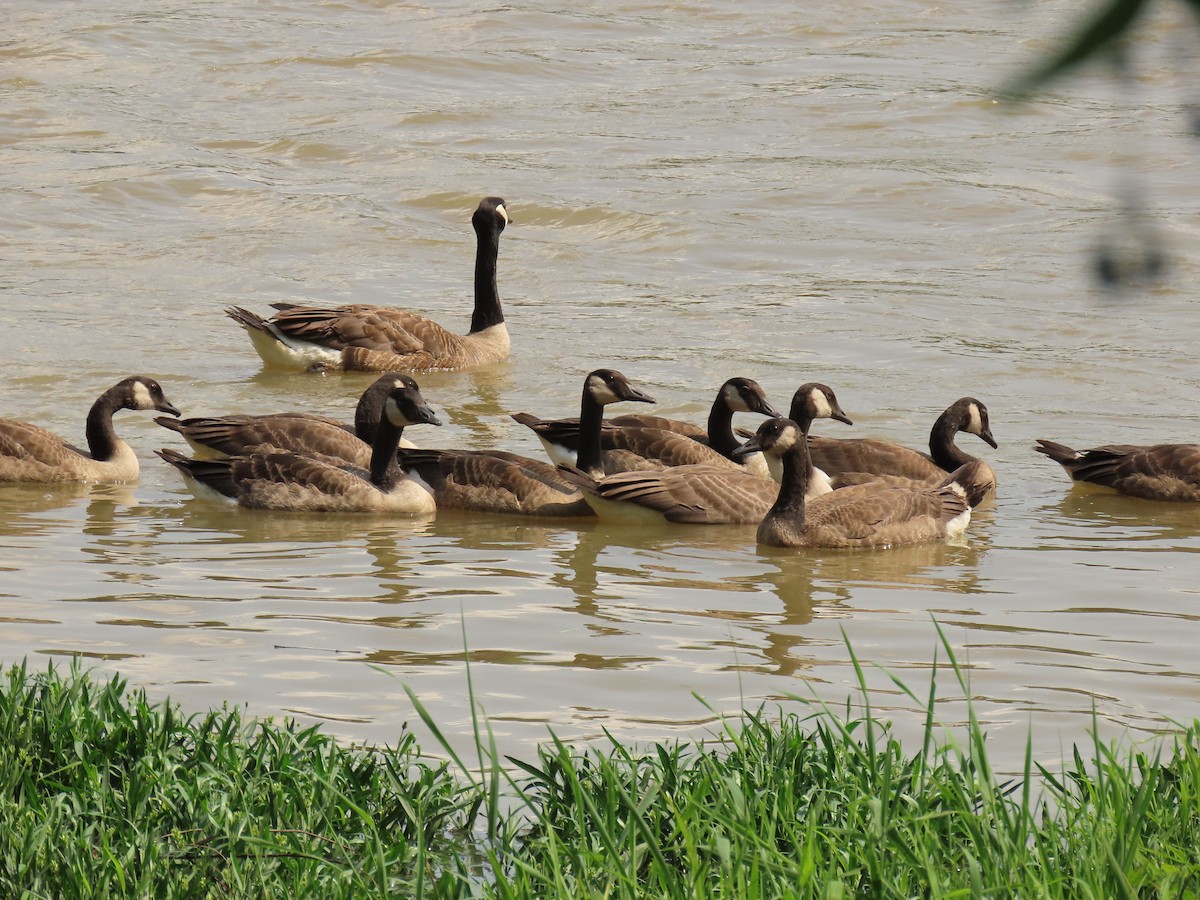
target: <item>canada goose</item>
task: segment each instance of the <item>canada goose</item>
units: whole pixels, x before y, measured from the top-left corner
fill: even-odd
[[[780,415],[769,403],[761,386],[752,379],[739,377],[728,380],[719,391],[710,411],[707,430],[682,421],[644,414],[626,414],[607,421],[602,432],[602,447],[606,450],[621,450],[645,459],[647,463],[635,463],[634,468],[705,464],[725,467],[729,464],[765,477],[771,475],[760,453],[735,463],[731,452],[740,444],[732,429],[732,415],[739,411],[755,412],[768,416]],[[578,418],[541,421],[535,429],[539,436],[555,444],[556,459],[567,463],[578,444]]]
[[[596,369],[586,377],[582,394],[579,421],[564,428],[562,420],[544,420],[527,413],[512,414],[512,419],[530,428],[539,438],[552,462],[559,464],[565,461],[589,474],[602,474],[607,471],[621,471],[636,467],[636,455],[624,450],[605,450],[602,445],[603,417],[604,407],[613,403],[627,401],[655,403],[653,398],[632,386],[624,375],[613,369]],[[564,431],[568,434],[570,438],[564,438]],[[572,446],[565,447],[564,440]]]
[[[59,436],[40,427],[9,419],[0,419],[0,482],[124,482],[136,479],[139,473],[139,463],[130,446],[116,435],[112,414],[121,409],[156,410],[177,416],[181,413],[166,397],[157,381],[143,376],[132,376],[124,379],[100,395],[90,408],[86,424],[87,452],[69,444]]]
[[[780,488],[777,483],[743,470],[700,465],[668,468],[657,471],[629,471],[597,478],[564,466],[562,470],[568,481],[579,486],[600,517],[636,521],[664,521],[685,524],[757,524],[761,521],[777,498]],[[806,425],[818,418],[831,418],[850,424],[831,388],[823,384],[807,383],[796,390],[791,407]],[[805,479],[813,495],[830,490],[815,473]]]
[[[369,468],[372,442],[377,430],[385,400],[396,387],[419,388],[409,375],[388,372],[375,380],[361,396],[358,402],[353,426],[316,414],[295,412],[260,415],[236,415],[213,417],[197,417],[178,420],[156,417],[155,422],[183,436],[196,453],[206,456],[239,454],[258,449],[272,449],[337,457],[362,468]],[[401,446],[414,446],[402,438]]]
[[[926,455],[893,442],[873,439],[838,439],[820,436],[809,436],[808,443],[812,464],[829,475],[835,487],[871,480],[876,476],[896,476],[932,486],[941,482],[945,475],[975,458],[958,448],[954,439],[959,431],[976,435],[993,448],[998,447],[990,431],[987,409],[982,402],[965,396],[956,401],[939,416],[932,427],[929,440],[930,454]]]
[[[966,489],[957,479],[968,479],[978,466],[975,462],[947,476],[940,486],[933,489],[866,485],[833,491],[810,501],[805,501],[809,451],[805,433],[800,424],[788,419],[774,419],[764,422],[740,452],[761,451],[781,458],[785,476],[777,499],[757,528],[758,543],[780,547],[874,548],[952,539],[962,534],[970,520],[971,508]]]
[[[402,428],[417,423],[441,424],[415,387],[404,386],[393,389],[384,402],[383,412],[372,447],[369,471],[332,457],[314,456],[282,451],[251,452],[212,460],[189,459],[173,450],[158,450],[159,456],[182,472],[201,494],[218,494],[249,508],[297,511],[393,513],[415,515],[434,513],[436,506],[431,494],[404,474],[395,457]]]
[[[1082,451],[1045,439],[1038,439],[1035,449],[1059,463],[1073,480],[1105,486],[1127,495],[1149,499],[1173,501],[1200,501],[1200,444],[1106,445]]]
[[[478,238],[475,271],[475,306],[468,335],[451,332],[422,315],[407,311],[365,304],[320,307],[283,303],[270,304],[280,312],[268,319],[237,306],[226,309],[226,314],[244,327],[266,366],[300,370],[331,369],[370,371],[423,371],[435,369],[460,369],[506,359],[511,346],[497,288],[496,273],[500,234],[510,221],[503,199],[489,196],[481,201],[471,220]]]
[[[434,449],[398,450],[400,466],[433,495],[439,509],[455,509],[537,516],[594,516],[593,511],[577,488],[565,481],[551,464],[500,451],[469,451]]]

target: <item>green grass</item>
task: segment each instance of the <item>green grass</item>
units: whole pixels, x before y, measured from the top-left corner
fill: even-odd
[[[1146,748],[1094,743],[1050,767],[1034,763],[1028,750],[1022,776],[1004,779],[991,771],[982,727],[972,718],[963,745],[935,737],[936,676],[922,699],[927,718],[923,747],[903,747],[868,708],[855,713],[799,704],[796,709],[745,713],[708,742],[575,749],[551,736],[532,760],[499,760],[485,720],[477,719],[477,759],[468,767],[452,753],[453,766],[423,760],[407,733],[394,749],[368,751],[345,748],[317,730],[270,722],[247,722],[231,708],[185,718],[171,704],[152,704],[120,680],[92,681],[77,669],[33,673],[19,665],[8,670],[0,695],[0,895],[16,897],[680,897],[1200,897],[1200,722]],[[947,665],[963,684],[952,654]]]
[[[151,705],[143,692],[128,693],[121,678],[98,684],[77,671],[33,675],[22,664],[8,669],[0,695],[0,896],[59,897],[321,897],[410,896],[436,885],[439,876],[458,884],[459,844],[445,839],[475,818],[475,799],[441,766],[421,763],[409,734],[395,748],[376,752],[350,750],[313,728],[245,721],[235,708],[185,718],[173,704]]]

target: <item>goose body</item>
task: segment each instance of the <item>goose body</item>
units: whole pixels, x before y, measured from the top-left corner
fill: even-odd
[[[139,473],[139,462],[129,445],[117,436],[113,424],[113,414],[120,409],[156,410],[178,416],[180,411],[168,401],[158,382],[143,376],[132,376],[124,379],[100,395],[90,408],[86,425],[87,451],[73,446],[54,433],[41,427],[9,419],[0,419],[0,482],[125,482],[135,480]]]
[[[325,416],[300,412],[259,415],[237,415],[213,417],[197,417],[178,420],[159,417],[155,419],[158,424],[180,434],[198,455],[232,455],[271,448],[303,454],[333,456],[363,468],[369,468],[372,442],[382,415],[383,405],[389,394],[397,387],[417,388],[416,383],[409,375],[389,372],[375,380],[359,398],[353,426]],[[414,446],[402,438],[401,446]]]
[[[790,419],[772,419],[764,423],[746,446],[747,450],[758,450],[781,458],[785,476],[777,499],[758,527],[757,539],[760,544],[781,547],[880,548],[953,539],[961,535],[969,524],[971,511],[967,489],[957,479],[970,477],[974,464],[947,476],[939,486],[933,489],[871,485],[843,488],[810,500],[805,499],[808,462],[808,445],[803,427]]]
[[[406,475],[395,459],[402,428],[415,423],[440,424],[416,388],[404,386],[393,389],[384,402],[383,412],[373,443],[369,469],[362,469],[339,458],[275,450],[254,451],[213,460],[190,459],[170,449],[157,451],[163,459],[178,469],[200,494],[216,494],[249,508],[296,511],[388,513],[406,515],[432,514],[436,508],[432,495]]]
[[[682,524],[758,524],[777,499],[780,488],[777,482],[737,468],[691,465],[668,468],[657,471],[630,471],[600,477],[564,467],[564,476],[583,491],[585,497],[601,518],[631,521],[664,521]],[[832,418],[850,424],[832,390],[826,385],[810,383],[800,387],[793,398],[792,408],[807,424],[818,418]],[[806,488],[813,497],[831,490],[822,473],[811,471],[806,479]]]
[[[648,461],[627,449],[605,445],[608,433],[615,430],[604,426],[603,413],[606,406],[620,401],[655,402],[650,396],[633,387],[624,375],[612,369],[597,369],[586,377],[581,399],[580,414],[577,420],[544,420],[527,413],[512,414],[513,420],[531,429],[538,437],[552,462],[559,465],[570,465],[590,474],[631,470],[645,466],[661,468],[662,462]]]
[[[1157,500],[1200,502],[1200,444],[1106,445],[1082,451],[1078,451],[1059,443],[1039,438],[1035,449],[1059,463],[1074,481],[1101,485],[1131,496]]]
[[[975,459],[956,446],[955,437],[960,431],[976,435],[994,449],[997,445],[991,433],[987,409],[980,401],[967,397],[959,399],[940,415],[931,429],[929,441],[930,453],[925,454],[893,442],[873,439],[838,439],[816,436],[809,436],[808,447],[812,463],[830,476],[835,487],[871,480],[871,476],[895,476],[915,484],[937,485],[950,472]]]
[[[308,306],[286,303],[271,304],[278,312],[268,319],[241,307],[229,307],[225,313],[245,328],[266,366],[297,370],[422,371],[440,369],[461,369],[506,359],[511,346],[496,283],[499,236],[510,221],[503,199],[489,196],[482,201],[471,219],[478,238],[474,282],[475,304],[469,333],[463,335],[451,331],[424,316],[408,311],[365,304],[337,306]]]

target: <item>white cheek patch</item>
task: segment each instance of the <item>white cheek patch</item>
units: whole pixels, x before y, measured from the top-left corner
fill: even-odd
[[[155,403],[149,390],[144,383],[139,381],[134,383],[133,390],[134,409],[146,410],[155,408]]]
[[[749,407],[745,399],[737,389],[730,386],[723,388],[721,393],[722,401],[729,409],[737,411],[749,411]]]
[[[810,394],[815,418],[830,418],[833,414],[833,409],[827,397],[824,392],[818,389],[813,389]]]
[[[391,424],[398,426],[409,424],[409,420],[401,410],[395,398],[390,396],[385,401],[383,410],[384,415]]]
[[[589,378],[588,387],[589,393],[599,404],[604,405],[618,402],[622,399],[616,395],[604,380],[598,377]]]
[[[506,208],[504,204],[499,204],[496,208],[497,211],[502,218],[506,225],[510,222],[509,218]]]
[[[982,417],[979,409],[977,405],[973,403],[968,406],[968,425],[966,429],[967,433],[977,435],[981,435],[983,430]]]
[[[796,444],[798,429],[792,428],[785,428],[777,437],[773,444],[771,451],[777,455],[781,455],[792,449]]]

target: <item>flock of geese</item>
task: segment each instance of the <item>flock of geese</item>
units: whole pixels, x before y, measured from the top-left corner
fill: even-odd
[[[549,462],[500,450],[426,449],[405,440],[408,427],[440,424],[409,372],[466,368],[504,359],[511,346],[496,283],[499,237],[510,221],[504,200],[488,196],[471,218],[477,237],[474,310],[468,334],[457,334],[416,313],[364,304],[323,307],[278,303],[269,319],[237,306],[225,312],[246,330],[265,365],[300,370],[350,370],[384,372],[361,396],[353,423],[304,412],[184,418],[154,379],[129,376],[100,395],[87,415],[86,451],[35,425],[0,418],[0,482],[131,481],[139,475],[138,459],[114,430],[113,413],[123,409],[159,411],[155,421],[187,441],[194,456],[163,448],[157,454],[180,472],[196,494],[259,509],[423,515],[450,508],[490,513],[696,524],[756,525],[759,544],[783,547],[883,547],[953,539],[966,531],[974,507],[995,494],[996,475],[988,463],[961,450],[954,439],[962,431],[996,448],[985,405],[970,396],[956,401],[933,423],[927,454],[887,441],[825,437],[810,433],[819,418],[851,424],[830,387],[814,382],[799,386],[784,418],[752,378],[730,378],[718,391],[705,426],[636,412],[605,419],[606,406],[655,401],[616,369],[596,368],[584,381],[578,417],[546,420],[521,412],[511,418],[532,430],[546,450]],[[1104,446],[1080,452],[1045,439],[1035,449],[1059,463],[1073,480],[1104,485],[1135,496],[1167,500],[1200,500],[1200,445]],[[767,417],[754,433],[734,431],[733,416],[740,411]]]

